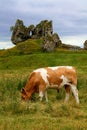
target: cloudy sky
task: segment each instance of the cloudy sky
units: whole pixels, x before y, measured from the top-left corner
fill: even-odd
[[[87,0],[47,0],[6,0],[0,0],[0,49],[9,48],[13,46],[13,45],[10,40],[11,36],[10,27],[14,25],[17,19],[19,19],[23,20],[25,26],[28,26],[32,24],[36,25],[37,24],[41,21],[44,20],[52,20],[53,22],[53,28],[54,32],[58,33],[62,42],[74,45],[83,46],[84,41],[87,40]]]

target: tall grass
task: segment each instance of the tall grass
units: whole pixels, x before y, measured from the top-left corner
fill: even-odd
[[[0,129],[3,130],[30,130],[45,130],[43,129],[50,130],[86,130],[87,126],[87,74],[87,54],[84,52],[69,52],[64,52],[60,51],[62,52],[48,53],[42,53],[26,55],[17,56],[1,57],[0,60]],[[48,90],[48,97],[49,101],[50,102],[46,103],[44,98],[42,102],[41,102],[37,99],[38,95],[39,94],[35,94],[36,99],[35,101],[31,101],[25,102],[21,101],[21,97],[20,92],[22,87],[24,87],[27,81],[29,75],[32,70],[38,68],[46,66],[56,66],[59,65],[72,65],[76,67],[78,75],[78,87],[77,85],[79,92],[80,104],[78,107],[75,103],[75,101],[72,95],[70,96],[70,100],[66,105],[64,102],[65,94],[65,90],[63,89],[62,88],[58,94],[56,90]]]

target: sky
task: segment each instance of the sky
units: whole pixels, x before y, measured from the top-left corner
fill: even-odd
[[[15,25],[16,20],[18,19],[23,20],[25,26],[28,26],[32,24],[36,25],[41,22],[39,21],[46,20],[52,20],[53,22],[53,32],[59,33],[58,34],[62,42],[67,44],[76,45],[82,47],[85,41],[86,39],[87,41],[87,0],[47,0],[6,0],[0,0],[0,49],[5,49],[10,48],[14,46],[11,41],[11,36],[12,32],[10,31],[10,27]]]

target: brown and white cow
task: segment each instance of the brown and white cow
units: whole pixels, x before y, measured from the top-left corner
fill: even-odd
[[[49,67],[37,69],[32,72],[26,85],[23,89],[22,88],[21,95],[22,99],[26,100],[31,98],[32,94],[36,92],[39,92],[39,95],[41,102],[44,95],[45,97],[47,102],[48,102],[47,93],[47,89],[50,88],[57,89],[57,90],[63,87],[64,85],[66,92],[65,102],[67,102],[69,98],[70,90],[71,90],[75,98],[77,104],[79,104],[79,100],[77,86],[76,88],[77,84],[77,74],[75,68],[71,66],[58,66],[56,67]]]

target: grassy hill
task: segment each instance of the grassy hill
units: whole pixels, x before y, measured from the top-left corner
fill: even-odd
[[[87,126],[87,74],[87,52],[85,51],[78,51],[60,50],[56,49],[55,52],[49,53],[45,53],[41,52],[40,46],[41,44],[41,40],[28,40],[26,45],[25,46],[25,42],[21,43],[15,47],[7,50],[0,51],[0,129],[3,130],[46,130],[86,130]],[[32,70],[38,68],[46,66],[56,66],[60,65],[71,65],[75,67],[76,67],[78,76],[78,86],[79,92],[80,104],[78,107],[75,103],[74,99],[71,94],[69,103],[67,104],[64,103],[65,92],[64,89],[61,89],[59,94],[54,90],[48,90],[48,93],[49,103],[46,103],[44,99],[42,103],[38,100],[27,102],[22,102],[20,96],[20,92],[22,87],[24,87],[27,81],[29,75]],[[38,97],[37,93],[35,96]]]
[[[39,53],[37,52],[41,51],[41,47],[42,41],[41,39],[35,39],[31,40],[33,39],[29,39],[25,41],[24,42],[18,43],[19,44],[14,47],[9,49],[3,50],[0,51],[0,57],[5,57],[15,55],[19,55],[28,54]]]

